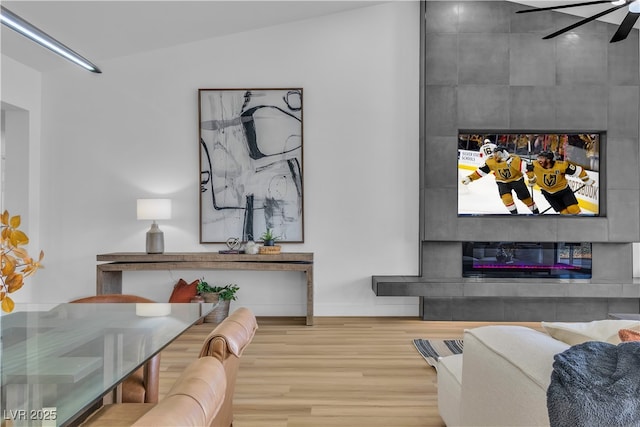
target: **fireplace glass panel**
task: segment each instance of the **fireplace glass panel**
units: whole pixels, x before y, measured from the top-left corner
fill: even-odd
[[[555,278],[588,279],[592,277],[592,260],[591,243],[543,242],[463,242],[463,277],[494,278]]]

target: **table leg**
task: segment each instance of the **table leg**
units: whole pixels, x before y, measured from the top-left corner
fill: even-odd
[[[96,288],[96,295],[109,294],[122,294],[122,271],[106,271],[101,269],[101,265],[97,265]]]
[[[309,265],[306,271],[307,285],[307,310],[306,325],[312,326],[314,322],[314,300],[313,277],[313,265]]]

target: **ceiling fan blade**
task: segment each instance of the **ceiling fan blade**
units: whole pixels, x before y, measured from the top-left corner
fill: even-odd
[[[639,13],[628,12],[626,16],[616,32],[610,41],[612,43],[620,41],[626,39],[636,22],[640,16]]]
[[[611,3],[611,0],[599,0],[593,1],[588,2],[565,5],[547,7],[530,9],[517,11],[516,13],[526,13],[543,11],[560,9],[567,8],[597,4],[607,3]]]
[[[584,19],[576,23],[555,32],[542,38],[544,39],[548,39],[552,38],[569,31],[575,28],[587,23],[621,8],[628,6],[625,2],[624,4],[618,5],[590,17]]]

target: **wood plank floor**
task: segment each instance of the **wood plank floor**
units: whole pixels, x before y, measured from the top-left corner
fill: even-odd
[[[258,318],[259,329],[254,339],[243,355],[234,396],[234,427],[382,427],[444,426],[437,408],[436,372],[421,357],[411,342],[415,338],[461,338],[465,329],[496,323],[470,322],[441,322],[423,321],[416,318],[362,317],[315,317],[315,326],[304,326],[304,318]],[[161,399],[188,363],[198,356],[202,342],[215,325],[205,323],[194,326],[163,351],[161,358],[160,393]],[[516,323],[539,329],[540,323]]]

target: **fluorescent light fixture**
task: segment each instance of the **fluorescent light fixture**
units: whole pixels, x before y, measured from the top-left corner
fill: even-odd
[[[0,6],[1,10],[0,15],[0,20],[3,24],[44,47],[88,70],[95,73],[101,73],[100,69],[88,60],[67,47],[39,29],[13,13],[3,6]]]
[[[635,1],[629,4],[629,12],[634,13],[639,13],[640,15],[640,1],[638,0]]]

